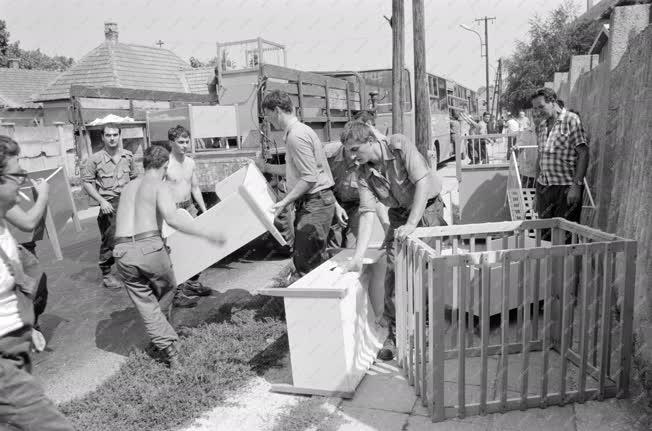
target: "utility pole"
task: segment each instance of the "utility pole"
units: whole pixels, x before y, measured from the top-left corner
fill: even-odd
[[[494,21],[496,17],[489,17],[485,16],[484,18],[476,19],[476,22],[480,21],[484,21],[485,31],[485,57],[486,79],[486,105],[488,110],[490,108],[489,97],[489,57],[488,52],[489,52],[488,29],[488,21]]]
[[[502,60],[500,57],[498,60],[498,68],[497,72],[498,78],[498,94],[497,107],[497,111],[496,120],[502,113],[501,97],[502,95]]]
[[[403,102],[404,98],[402,81],[404,66],[405,37],[404,26],[404,0],[392,0],[392,17],[388,20],[392,29],[392,133],[403,133],[404,129],[403,118]]]
[[[413,29],[415,98],[415,143],[418,150],[427,160],[431,161],[429,154],[429,150],[431,143],[430,107],[426,69],[425,34],[424,9],[424,0],[412,0],[413,11]],[[431,164],[431,168],[436,170],[436,159]]]

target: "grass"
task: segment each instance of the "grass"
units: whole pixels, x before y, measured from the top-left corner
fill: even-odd
[[[272,431],[304,431],[308,430],[323,431],[336,431],[339,427],[347,422],[341,415],[338,409],[341,399],[337,398],[309,397],[300,400],[297,404],[285,407],[276,418],[273,426]]]
[[[185,330],[187,335],[179,340],[180,358],[182,366],[180,370],[171,370],[141,351],[134,352],[117,372],[94,391],[81,398],[59,405],[60,409],[71,421],[77,430],[115,431],[168,430],[191,424],[192,420],[223,402],[234,391],[246,387],[248,383],[260,370],[265,368],[265,362],[271,362],[275,359],[261,354],[286,332],[285,322],[272,318],[257,319],[257,312],[245,306],[231,313],[230,322],[207,324]]]

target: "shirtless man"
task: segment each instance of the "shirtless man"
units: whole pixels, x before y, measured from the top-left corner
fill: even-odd
[[[175,346],[178,336],[166,317],[175,291],[176,284],[168,252],[161,236],[161,227],[163,219],[173,228],[191,235],[196,235],[218,243],[224,243],[222,235],[216,230],[196,227],[177,213],[170,185],[163,181],[169,162],[169,152],[161,146],[152,146],[145,151],[143,156],[144,174],[126,185],[122,192],[117,214],[114,255],[117,262],[118,273],[124,284],[131,299],[144,322],[145,328],[153,344],[164,356],[171,368],[178,367],[177,350]]]
[[[181,124],[168,130],[170,158],[165,180],[169,182],[172,195],[177,207],[185,209],[195,218],[198,214],[197,209],[193,203],[193,198],[202,213],[206,211],[206,206],[199,186],[195,169],[195,161],[186,155],[190,148],[190,133]],[[203,285],[198,280],[201,274],[196,274],[180,286],[174,300],[174,305],[178,307],[193,307],[197,305],[197,296],[210,296],[212,289]]]

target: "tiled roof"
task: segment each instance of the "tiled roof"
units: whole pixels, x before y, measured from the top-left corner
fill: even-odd
[[[577,22],[588,21],[592,21],[604,19],[608,19],[608,16],[605,17],[604,15],[609,13],[619,3],[623,0],[602,0],[594,5],[587,11],[576,19]]]
[[[108,86],[149,90],[176,92],[189,92],[183,76],[184,69],[188,69],[189,65],[171,51],[162,48],[106,41],[85,56],[70,69],[59,76],[57,80],[40,93],[35,99],[39,101],[65,99],[69,97],[70,85],[75,84],[93,86]]]
[[[184,76],[188,86],[189,92],[199,94],[208,94],[208,90],[207,85],[209,81],[213,79],[214,73],[214,67],[203,67],[199,68],[195,68],[184,70]]]
[[[12,68],[0,68],[0,108],[35,108],[41,106],[30,101],[32,97],[45,89],[48,84],[54,80],[62,72]]]

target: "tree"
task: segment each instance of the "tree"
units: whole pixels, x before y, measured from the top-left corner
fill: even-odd
[[[41,52],[40,49],[32,50],[24,50],[20,48],[20,41],[10,43],[10,35],[4,20],[0,20],[0,67],[7,67],[9,64],[9,60],[15,58],[19,60],[20,67],[24,69],[32,69],[58,71],[62,71],[67,69],[74,64],[73,58],[62,56],[49,56]]]
[[[561,5],[552,11],[544,18],[536,15],[530,20],[529,41],[517,41],[516,50],[512,57],[504,61],[508,73],[506,89],[502,97],[503,106],[507,107],[512,112],[530,107],[530,96],[533,91],[543,86],[546,81],[550,81],[555,72],[565,71],[569,69],[571,57],[575,55],[587,53],[599,31],[601,26],[599,22],[576,21],[576,6],[571,0],[567,0]]]

